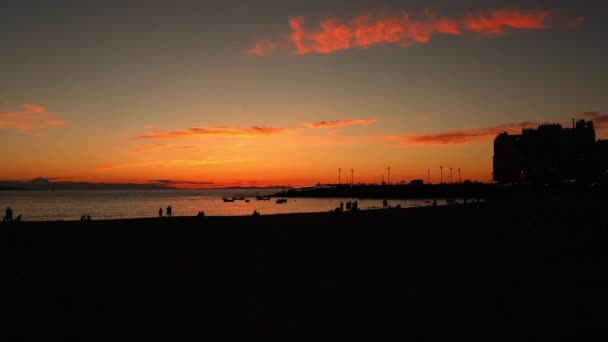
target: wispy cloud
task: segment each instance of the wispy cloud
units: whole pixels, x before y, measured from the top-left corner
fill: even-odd
[[[161,179],[151,180],[147,182],[156,183],[168,187],[184,188],[191,189],[214,188],[243,187],[251,187],[268,186],[272,186],[272,182],[268,181],[260,180],[240,180],[218,181],[210,182],[212,181],[201,181],[183,180]]]
[[[389,135],[377,136],[377,138],[385,140],[391,140],[403,145],[434,146],[438,146],[460,144],[468,143],[482,140],[493,139],[499,134],[503,132],[514,133],[519,133],[523,128],[534,127],[539,123],[524,121],[519,123],[511,123],[498,126],[474,129],[461,130],[415,135]]]
[[[36,135],[40,135],[40,131],[49,127],[56,127],[65,125],[65,121],[54,119],[52,115],[42,106],[30,104],[22,104],[20,110],[9,112],[0,112],[0,128],[12,128],[23,134]]]
[[[167,144],[156,144],[154,145],[149,145],[143,146],[133,149],[133,152],[157,151],[167,151],[182,150],[191,149],[195,147],[194,145],[189,145]]]
[[[256,42],[246,53],[258,56],[266,56],[276,51],[279,46],[291,46],[295,55],[318,54],[329,54],[338,51],[356,48],[365,49],[378,44],[391,44],[402,48],[429,43],[435,35],[461,35],[466,32],[479,33],[486,35],[497,35],[505,33],[506,29],[519,30],[544,30],[550,28],[547,22],[551,17],[551,12],[547,10],[528,10],[506,9],[481,10],[474,12],[470,12],[463,18],[456,19],[439,16],[427,8],[419,19],[413,19],[405,9],[399,15],[385,14],[378,12],[367,12],[349,19],[329,18],[320,22],[317,28],[307,29],[305,18],[300,16],[289,17],[288,23],[291,31],[287,36],[287,41],[266,39]],[[572,19],[555,16],[556,25],[572,29],[577,28],[586,20],[583,16]]]
[[[155,180],[149,180],[149,182],[157,183],[170,186],[175,185],[180,185],[184,184],[193,185],[211,185],[216,184],[215,182],[203,181],[196,181],[180,180],[162,179],[159,179]]]
[[[579,16],[569,21],[568,26],[569,29],[573,30],[577,30],[581,28],[585,21],[585,18],[581,16]]]
[[[248,54],[260,57],[263,57],[271,54],[275,52],[277,48],[277,44],[270,40],[264,40],[260,41],[254,42],[254,46],[245,52]]]
[[[217,136],[240,137],[245,137],[266,136],[279,134],[285,131],[283,128],[265,127],[253,126],[248,128],[244,128],[236,126],[220,126],[218,127],[196,127],[183,130],[171,131],[154,131],[149,134],[136,137],[133,139],[140,140],[162,140],[194,137]]]
[[[108,165],[96,167],[96,171],[104,171],[118,169],[133,168],[137,168],[155,166],[160,166],[178,164],[189,165],[193,166],[222,164],[243,162],[246,160],[240,159],[195,159],[191,160],[175,160],[153,161],[128,162],[124,163],[116,163]]]
[[[377,120],[373,119],[347,119],[345,120],[323,121],[318,122],[304,123],[301,125],[311,128],[338,128],[356,125],[367,126],[372,123],[377,122]]]
[[[416,117],[416,120],[419,121],[429,121],[431,119],[430,116],[426,115],[420,115]]]
[[[546,10],[540,11],[532,11],[526,12],[516,9],[498,9],[490,11],[479,10],[476,14],[470,13],[464,22],[464,26],[467,31],[492,35],[503,34],[506,28],[525,30],[540,30],[548,28],[546,21],[548,19],[550,12]]]

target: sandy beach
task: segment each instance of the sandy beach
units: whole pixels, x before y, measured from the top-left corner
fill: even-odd
[[[186,217],[80,222],[26,222],[0,226],[15,261],[16,294],[11,316],[16,326],[16,340],[110,340],[118,338],[168,340],[187,339],[309,341],[412,339],[417,340],[458,340],[477,336],[492,341],[558,340],[603,331],[606,303],[602,298],[607,286],[602,280],[608,264],[606,248],[608,227],[602,202],[595,198],[566,198],[550,197],[493,201],[477,206],[434,207],[367,211],[354,214],[297,214],[249,217]]]

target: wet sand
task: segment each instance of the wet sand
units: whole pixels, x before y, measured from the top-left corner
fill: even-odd
[[[492,341],[555,340],[580,337],[582,333],[605,333],[606,283],[602,280],[608,268],[608,222],[603,204],[595,198],[567,198],[490,201],[477,207],[437,207],[367,211],[355,214],[297,214],[251,217],[223,217],[152,219],[80,222],[27,222],[0,226],[10,254],[15,256],[16,301],[9,305],[17,335],[14,340],[112,340],[118,337],[133,339],[181,340],[185,339],[310,341],[411,339],[440,341],[479,337]]]

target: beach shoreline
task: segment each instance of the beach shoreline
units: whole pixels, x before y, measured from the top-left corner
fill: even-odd
[[[18,317],[17,339],[110,339],[126,335],[158,339],[207,338],[218,336],[223,340],[311,340],[409,338],[436,340],[480,337],[495,341],[530,339],[559,340],[601,327],[604,308],[597,300],[605,290],[603,279],[608,258],[605,248],[608,232],[603,207],[594,200],[556,198],[489,202],[477,207],[453,206],[393,209],[340,213],[292,214],[249,217],[184,217],[97,221],[31,222],[0,226],[15,258],[16,304],[12,317]]]

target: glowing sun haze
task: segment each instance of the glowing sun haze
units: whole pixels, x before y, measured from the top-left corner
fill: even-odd
[[[344,176],[354,168],[354,182],[380,181],[390,164],[392,180],[426,179],[428,169],[433,183],[439,180],[439,167],[461,169],[463,179],[491,181],[493,138],[500,132],[520,133],[521,129],[549,121],[569,125],[572,117],[594,120],[599,138],[608,138],[608,98],[605,91],[608,26],[599,4],[561,0],[549,2],[501,1],[491,6],[481,1],[274,1],[232,1],[170,2],[153,0],[142,3],[93,3],[58,1],[37,4],[9,1],[0,13],[0,39],[4,46],[0,59],[0,143],[4,151],[0,171],[0,180],[27,180],[40,177],[79,181],[153,183],[191,187],[298,185],[337,182],[339,167]]]

